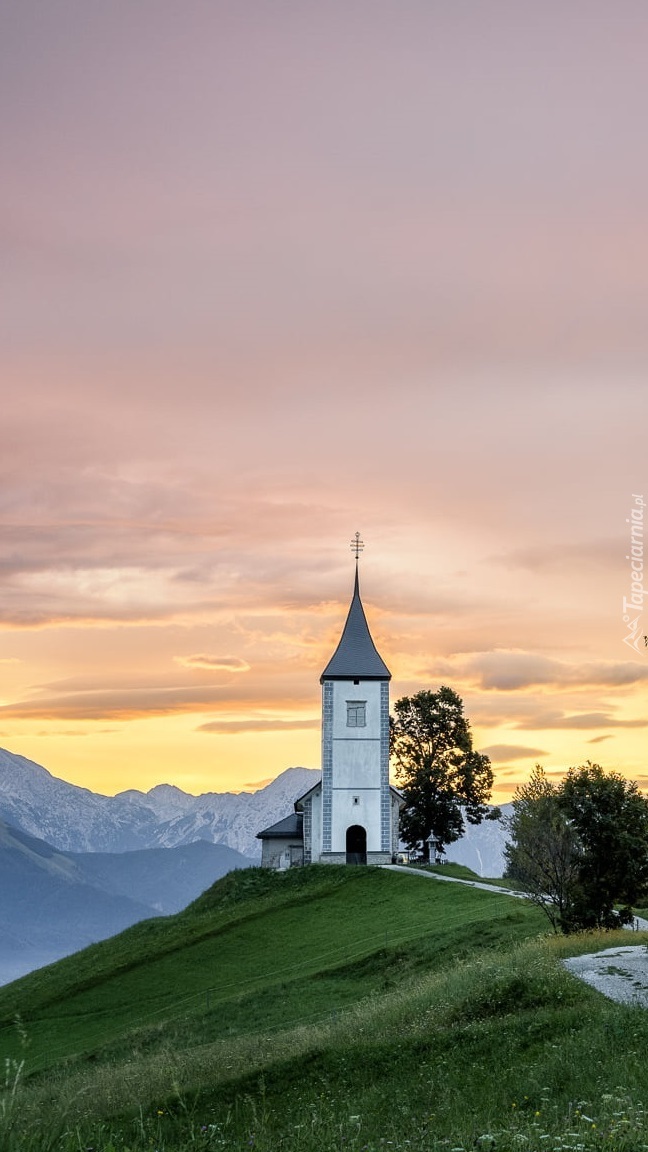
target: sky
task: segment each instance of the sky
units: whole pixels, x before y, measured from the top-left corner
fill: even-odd
[[[320,674],[338,641],[353,589],[352,536],[362,532],[361,591],[372,634],[393,675],[392,698],[448,683],[462,696],[478,749],[492,756],[496,800],[506,800],[538,761],[555,774],[590,759],[648,785],[645,759],[648,608],[643,612],[643,514],[648,495],[648,151],[646,144],[648,9],[642,0],[350,0],[105,0],[0,0],[0,244],[0,744],[70,781],[108,794],[169,781],[190,792],[255,790],[289,766],[320,767]]]

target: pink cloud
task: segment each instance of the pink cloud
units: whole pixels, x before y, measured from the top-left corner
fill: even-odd
[[[5,179],[0,190],[0,244],[11,288],[3,313],[0,455],[0,617],[4,718],[210,716],[228,704],[222,723],[239,724],[253,708],[314,707],[320,668],[340,634],[353,578],[347,540],[360,527],[367,542],[361,584],[374,635],[394,673],[393,696],[443,680],[456,686],[485,730],[501,724],[560,731],[614,728],[621,757],[642,721],[646,660],[626,659],[621,628],[627,501],[644,483],[648,350],[644,302],[648,294],[647,153],[640,147],[648,82],[643,55],[648,13],[632,3],[622,19],[597,0],[586,30],[576,9],[533,11],[508,0],[493,10],[416,3],[404,13],[382,0],[326,3],[306,18],[296,3],[248,19],[240,6],[188,5],[178,35],[177,11],[167,0],[144,0],[128,16],[63,0],[55,9],[19,5],[0,42],[0,95],[5,109]]]

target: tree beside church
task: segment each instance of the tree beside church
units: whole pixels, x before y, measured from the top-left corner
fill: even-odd
[[[407,847],[429,859],[432,851],[442,855],[445,845],[455,842],[464,834],[466,820],[473,825],[499,816],[499,811],[488,806],[493,784],[493,772],[488,755],[474,751],[469,721],[464,715],[462,700],[453,689],[443,685],[438,691],[423,690],[411,697],[404,697],[396,702],[390,724],[390,747],[404,804],[401,816],[401,836]]]
[[[507,876],[515,880],[546,914],[555,930],[566,933],[596,928],[613,929],[633,922],[633,906],[643,905],[648,898],[648,801],[636,783],[589,761],[579,767],[571,767],[560,784],[550,780],[538,764],[527,783],[517,787],[508,824],[509,839],[505,848]]]

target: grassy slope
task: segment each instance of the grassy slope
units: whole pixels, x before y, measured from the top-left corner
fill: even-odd
[[[560,1131],[576,1127],[582,1147],[590,1147],[603,1130],[580,1119],[587,1110],[632,1115],[623,1129],[637,1139],[637,1103],[645,1098],[646,1013],[610,1004],[563,971],[557,963],[558,953],[593,949],[626,937],[548,942],[538,938],[545,926],[538,911],[511,897],[372,869],[308,868],[280,876],[255,870],[226,877],[180,916],[136,926],[115,939],[0,990],[0,1057],[19,1055],[19,1035],[11,1020],[18,1010],[28,1035],[27,1070],[51,1069],[32,1078],[18,1096],[16,1143],[6,1148],[79,1147],[79,1139],[99,1151],[126,1142],[130,1148],[246,1147],[273,1150],[379,1149],[387,1139],[398,1148],[469,1147],[490,1128],[498,1130],[498,1146],[562,1147]],[[56,1119],[64,1109],[75,1117],[75,1143],[56,1143]],[[31,1117],[53,1116],[48,1145],[41,1129],[28,1144]],[[617,1133],[609,1147],[626,1147]],[[60,1126],[71,1133],[69,1115]]]
[[[35,1071],[117,1041],[136,1028],[181,1029],[188,1035],[187,1018],[208,1019],[209,1034],[229,1034],[330,1012],[364,996],[389,978],[391,970],[411,969],[460,955],[474,948],[474,929],[479,928],[479,946],[517,937],[540,923],[530,910],[493,896],[490,905],[469,889],[450,892],[445,886],[375,870],[315,868],[280,875],[254,870],[225,878],[180,915],[137,925],[115,938],[0,989],[0,1057],[17,1055],[17,1035],[12,1021],[18,1011],[30,1036],[30,1065]]]

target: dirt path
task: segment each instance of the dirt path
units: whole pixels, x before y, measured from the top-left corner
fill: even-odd
[[[648,945],[640,944],[606,949],[594,953],[564,959],[562,963],[573,974],[612,1000],[648,1008]],[[384,865],[389,869],[443,882],[457,883],[522,899],[528,898],[522,893],[513,891],[506,888],[477,881],[465,880],[402,865]],[[637,917],[635,922],[637,930],[648,931],[648,920]]]
[[[395,871],[400,871],[441,881],[460,884],[521,899],[528,899],[525,893],[508,889],[494,884],[462,879],[438,873],[433,873],[420,868],[415,868],[404,865],[383,865],[384,868]],[[636,916],[632,930],[648,931],[648,920]]]
[[[411,874],[445,882],[455,883],[518,898],[526,899],[525,893],[512,891],[507,888],[479,881],[473,881],[427,871],[421,868],[416,868],[405,865],[392,864],[382,866],[390,870]],[[645,925],[648,929],[648,921]]]

